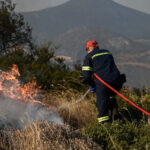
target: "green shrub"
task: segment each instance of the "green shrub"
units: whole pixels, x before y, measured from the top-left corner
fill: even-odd
[[[5,70],[12,66],[12,64],[17,64],[21,75],[20,78],[23,83],[31,82],[33,79],[37,82],[39,86],[46,90],[66,90],[70,88],[74,89],[78,91],[82,89],[83,86],[80,81],[81,71],[76,66],[74,70],[69,69],[62,58],[59,58],[55,56],[55,52],[57,49],[51,42],[50,44],[41,46],[42,47],[35,48],[33,52],[28,52],[22,49],[19,49],[13,50],[6,54],[0,56],[0,68]]]
[[[103,149],[110,150],[121,150],[119,149],[127,150],[131,150],[135,149],[139,150],[150,149],[150,136],[149,138],[150,132],[150,125],[144,124],[145,123],[140,123],[138,124],[133,122],[131,123],[127,122],[125,123],[116,121],[111,124],[108,123],[103,125],[99,125],[98,123],[95,123],[89,126],[83,130],[83,134],[86,135],[90,136],[92,139],[103,147]]]

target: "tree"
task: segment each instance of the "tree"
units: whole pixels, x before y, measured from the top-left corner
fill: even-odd
[[[32,80],[36,81],[38,85],[42,87],[42,89],[49,90],[64,90],[72,88],[75,89],[79,90],[83,87],[82,86],[79,79],[80,79],[80,72],[76,70],[72,70],[68,68],[63,59],[56,56],[55,57],[55,52],[57,48],[53,43],[49,43],[39,46],[33,48],[35,49],[31,52],[33,53],[28,53],[25,51],[18,49],[14,51],[10,51],[4,55],[3,54],[0,58],[0,69],[9,70],[10,67],[12,67],[12,64],[16,64],[19,68],[20,74],[21,76],[18,78],[20,79],[22,83],[27,83],[32,81]]]
[[[29,82],[34,79],[43,89],[49,90],[60,89],[60,90],[70,88],[70,87],[78,90],[81,89],[81,84],[79,81],[79,77],[80,71],[74,71],[69,69],[64,62],[64,59],[55,56],[55,50],[59,48],[55,46],[54,47],[52,43],[48,43],[48,45],[36,46],[38,45],[33,45],[32,40],[31,29],[28,24],[24,22],[24,17],[20,14],[15,12],[15,5],[10,0],[0,1],[0,68],[5,69],[12,66],[12,64],[17,64],[19,68],[21,74],[20,78],[23,83]]]
[[[15,10],[15,4],[12,3],[11,0],[7,0],[3,1],[0,1],[0,54],[4,53],[4,54],[8,52],[11,48],[11,50],[14,49],[14,50],[18,47],[22,47],[24,46],[28,48],[32,49],[33,43],[32,45],[32,40],[31,29],[28,24],[24,22],[24,18],[20,13],[16,13]]]

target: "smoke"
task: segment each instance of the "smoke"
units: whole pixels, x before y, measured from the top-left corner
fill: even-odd
[[[63,124],[63,119],[59,116],[58,111],[60,109],[70,106],[74,105],[84,100],[84,99],[89,92],[89,90],[79,99],[74,102],[69,103],[62,105],[57,108],[53,109],[48,108],[45,104],[37,100],[39,99],[41,94],[39,93],[42,93],[40,87],[37,87],[37,85],[35,81],[22,85],[18,79],[20,75],[17,65],[13,65],[13,67],[9,69],[11,70],[9,71],[4,71],[0,70],[0,128],[7,128],[11,127],[20,128],[24,128],[25,126],[38,121],[45,121],[49,123],[62,124]]]
[[[46,121],[50,123],[63,124],[63,120],[59,115],[58,113],[47,109],[42,105],[39,103],[35,103],[20,101],[16,101],[9,98],[4,97],[0,97],[0,128],[13,127],[19,128],[23,128],[27,125],[37,121]]]
[[[20,75],[17,65],[13,65],[13,67],[9,69],[11,70],[9,71],[1,71],[0,69],[0,128],[10,127],[23,128],[27,125],[37,121],[46,121],[50,123],[63,124],[63,120],[56,111],[49,109],[46,105],[39,101],[38,100],[40,96],[40,91],[41,93],[40,87],[35,86],[37,85],[35,81],[22,85],[18,79]]]

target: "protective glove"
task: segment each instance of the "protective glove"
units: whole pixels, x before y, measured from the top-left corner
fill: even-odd
[[[96,92],[96,89],[94,87],[90,86],[89,88],[92,93]]]

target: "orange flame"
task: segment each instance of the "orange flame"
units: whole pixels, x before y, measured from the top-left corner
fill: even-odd
[[[21,85],[19,80],[18,79],[19,75],[20,76],[19,70],[17,65],[13,65],[13,66],[10,71],[4,72],[6,71],[0,71],[0,94],[4,96],[9,97],[11,99],[17,100],[21,100],[27,102],[39,103],[43,104],[41,102],[37,101],[38,94],[40,91],[40,87],[37,87],[37,83],[35,81],[28,83],[24,85]]]
[[[14,71],[14,75],[15,74],[19,76],[20,76],[20,73],[17,65],[13,64],[13,66],[14,67],[10,68],[13,73]]]

